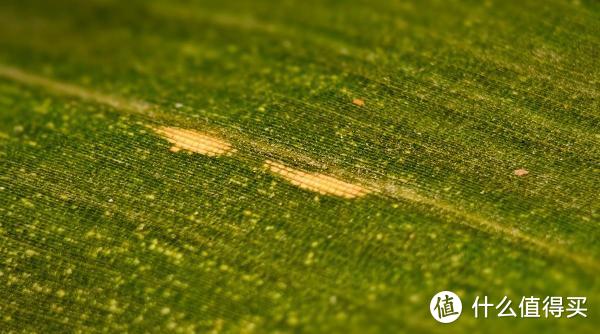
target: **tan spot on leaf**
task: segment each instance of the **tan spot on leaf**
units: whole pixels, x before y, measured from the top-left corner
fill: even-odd
[[[530,173],[525,169],[518,169],[513,171],[514,175],[519,176],[524,176]]]
[[[365,104],[364,100],[358,98],[354,98],[352,102],[354,104],[358,106],[364,106]]]
[[[170,149],[171,152],[177,152],[181,150],[185,150],[191,152],[198,153],[209,156],[216,156],[234,153],[235,151],[231,144],[224,140],[207,133],[194,130],[163,126],[161,127],[154,128],[155,131],[162,136],[173,145]]]
[[[272,172],[282,177],[291,183],[301,188],[316,192],[323,195],[331,195],[350,199],[364,196],[370,193],[370,190],[358,185],[352,184],[324,174],[307,172],[291,168],[280,163],[268,160],[267,160],[264,165]]]

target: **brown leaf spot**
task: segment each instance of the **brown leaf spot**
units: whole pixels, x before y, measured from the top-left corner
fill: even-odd
[[[514,175],[519,176],[524,176],[530,173],[525,169],[518,169],[513,171]]]
[[[364,100],[358,98],[354,98],[352,102],[354,105],[361,106],[361,107],[365,105],[365,104]]]

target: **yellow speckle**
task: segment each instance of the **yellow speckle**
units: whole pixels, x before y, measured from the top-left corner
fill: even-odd
[[[30,208],[34,208],[35,206],[35,204],[33,202],[26,198],[22,198],[21,201],[25,207]]]
[[[120,310],[118,306],[118,304],[117,300],[113,299],[112,298],[109,302],[108,309],[110,312],[115,313],[119,312]]]
[[[22,133],[23,131],[24,133],[24,127],[21,125],[17,125],[13,127],[13,131],[18,134]]]
[[[25,255],[29,257],[30,257],[34,256],[38,254],[36,251],[29,249],[25,251]]]
[[[307,255],[306,260],[305,258],[304,264],[308,266],[312,265],[314,262],[314,254],[313,252],[309,252]]]
[[[287,323],[291,326],[295,326],[298,325],[299,321],[297,315],[292,313],[292,314],[289,315],[287,319]]]

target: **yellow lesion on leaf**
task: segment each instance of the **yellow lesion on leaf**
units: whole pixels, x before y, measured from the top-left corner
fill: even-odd
[[[182,150],[190,152],[197,153],[212,157],[231,154],[236,151],[231,144],[225,140],[208,133],[189,129],[185,129],[176,127],[161,126],[153,128],[155,132],[162,136],[173,145],[170,149],[171,152],[178,152]]]
[[[372,191],[362,186],[343,181],[335,177],[326,175],[320,173],[308,172],[292,168],[278,162],[266,160],[265,165],[271,172],[280,176],[292,184],[304,189],[316,192],[323,195],[331,195],[351,199],[364,196]]]

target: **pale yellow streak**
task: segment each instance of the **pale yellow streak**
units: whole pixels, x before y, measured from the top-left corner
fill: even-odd
[[[209,156],[219,156],[234,153],[235,150],[230,143],[222,139],[207,133],[194,130],[163,126],[153,128],[158,134],[162,136],[174,146],[171,149],[172,152],[176,152],[180,150],[184,150]]]
[[[0,63],[0,77],[8,78],[25,84],[43,87],[53,92],[78,97],[85,100],[89,100],[112,107],[119,110],[127,110],[139,113],[149,113],[153,109],[152,105],[142,101],[135,101],[124,99],[110,95],[103,94],[95,91],[85,89],[83,87],[60,82],[37,75],[24,72],[16,68],[5,66]]]
[[[515,227],[509,227],[475,213],[470,212],[466,209],[462,209],[453,204],[437,198],[424,196],[412,190],[387,185],[389,186],[381,186],[381,195],[393,198],[406,200],[413,203],[421,203],[430,207],[436,208],[443,212],[451,214],[457,217],[460,224],[486,232],[495,235],[504,236],[508,241],[522,244],[525,248],[533,249],[546,255],[562,258],[567,258],[575,262],[581,268],[587,271],[596,272],[600,271],[600,264],[596,259],[570,251],[561,246],[527,234]]]
[[[292,184],[304,189],[316,192],[323,195],[331,195],[350,199],[365,196],[372,191],[359,185],[352,184],[324,174],[307,172],[295,169],[273,161],[267,160],[264,165],[272,172],[284,178]]]

